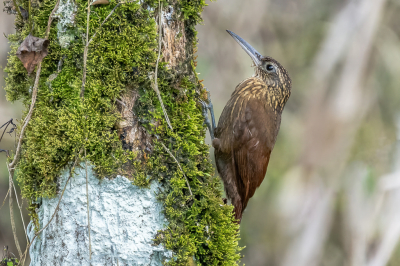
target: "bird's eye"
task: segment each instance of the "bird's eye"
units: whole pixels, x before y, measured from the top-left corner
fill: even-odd
[[[274,65],[270,64],[267,64],[266,66],[266,70],[269,72],[275,72],[275,69]]]

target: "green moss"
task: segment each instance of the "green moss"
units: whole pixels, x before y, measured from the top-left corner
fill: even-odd
[[[19,264],[19,263],[18,259],[14,258],[9,259],[5,258],[0,261],[0,266],[14,266]]]
[[[231,206],[224,205],[221,200],[222,188],[218,178],[213,175],[214,171],[209,160],[209,148],[204,142],[205,132],[200,107],[197,102],[203,91],[196,75],[194,58],[189,58],[180,69],[168,70],[162,63],[159,68],[158,83],[174,132],[167,127],[160,104],[148,78],[148,74],[154,71],[156,59],[157,34],[153,11],[158,5],[158,1],[146,1],[143,7],[138,1],[121,5],[107,22],[99,29],[100,25],[116,4],[114,0],[108,5],[94,6],[90,19],[90,36],[98,32],[89,49],[85,98],[83,102],[79,96],[82,81],[84,36],[86,29],[86,1],[76,0],[77,10],[74,26],[69,25],[67,34],[73,33],[77,36],[69,44],[68,48],[64,45],[55,21],[51,27],[49,54],[43,61],[37,101],[33,115],[25,134],[22,154],[17,173],[24,197],[30,201],[31,217],[36,220],[35,210],[41,197],[54,197],[56,190],[56,180],[61,171],[72,162],[79,151],[85,146],[88,158],[94,165],[99,177],[116,175],[128,164],[134,177],[133,183],[145,187],[153,180],[163,183],[164,190],[157,196],[165,205],[165,214],[169,223],[167,228],[158,234],[156,243],[161,243],[173,251],[174,257],[167,265],[188,265],[190,259],[194,257],[198,265],[235,265],[239,259],[238,227],[233,220]],[[129,88],[137,90],[140,97],[134,109],[140,122],[153,137],[153,152],[142,159],[137,159],[135,153],[123,149],[114,126],[121,117],[115,110],[114,100]],[[7,68],[6,89],[9,101],[22,100],[28,108],[30,103],[33,78],[29,77],[15,53],[19,44],[28,34],[27,26],[20,21],[21,27],[17,33],[9,36],[12,46]],[[195,51],[196,32],[194,26],[201,21],[200,13],[205,5],[204,1],[187,1],[168,2],[181,12],[188,40],[186,49],[190,55]],[[48,17],[55,4],[55,0],[44,0],[39,8],[33,10],[35,36],[44,37]],[[166,145],[181,165],[190,185],[193,196],[189,192],[184,176],[175,161],[160,144]],[[64,60],[62,70],[58,74],[57,67],[60,60]]]
[[[66,49],[61,48],[58,37],[56,23],[51,28],[49,54],[43,61],[37,101],[34,113],[25,134],[23,152],[18,170],[18,179],[21,184],[23,196],[33,202],[42,197],[54,196],[56,188],[55,181],[57,176],[73,159],[76,153],[84,146],[87,151],[87,159],[94,163],[99,176],[111,175],[127,161],[130,152],[123,151],[116,132],[113,127],[120,117],[115,111],[113,100],[122,92],[133,78],[131,68],[136,67],[142,73],[146,73],[153,68],[152,64],[155,60],[156,37],[154,20],[148,19],[153,15],[135,2],[119,6],[111,19],[106,22],[91,45],[87,65],[88,69],[86,87],[85,100],[82,102],[79,96],[82,80],[83,62],[82,57],[84,45],[80,37]],[[28,107],[30,101],[30,91],[33,84],[33,78],[27,76],[26,71],[15,54],[18,45],[28,33],[24,27],[22,31],[10,37],[12,48],[7,69],[6,88],[8,99],[13,101],[21,98]],[[54,1],[44,1],[40,9],[34,10],[35,26],[34,36],[43,37],[47,23],[47,19],[54,5]],[[99,19],[93,15],[90,22],[90,35],[92,35],[112,9],[111,5],[94,9]],[[75,30],[79,32],[78,36],[84,33],[86,22],[85,1],[77,2],[78,11],[75,18]],[[63,70],[50,82],[48,77],[57,72],[58,62],[63,59]],[[144,74],[138,82],[139,86],[145,78]]]
[[[209,148],[204,142],[204,133],[203,118],[195,100],[199,91],[198,84],[191,83],[186,78],[182,78],[179,86],[180,90],[171,88],[168,80],[160,80],[160,86],[169,114],[174,131],[169,130],[164,122],[161,126],[154,127],[149,123],[149,130],[159,139],[154,143],[155,148],[152,157],[146,162],[152,174],[152,179],[156,178],[164,184],[165,192],[159,195],[160,200],[164,202],[166,217],[170,223],[167,229],[158,235],[158,241],[165,243],[167,248],[173,250],[176,257],[167,265],[187,265],[190,257],[194,256],[200,265],[236,265],[235,262],[239,259],[237,241],[237,231],[239,227],[233,222],[232,207],[223,204],[221,198],[221,185],[217,177],[212,176],[213,170],[208,157]],[[146,91],[141,96],[138,110],[146,110],[150,99],[156,99],[153,91]],[[193,196],[191,196],[184,177],[175,161],[161,145],[161,141],[164,143],[181,165],[185,174],[189,181]],[[147,119],[155,118],[164,121],[161,108],[157,102],[155,110],[147,115]]]

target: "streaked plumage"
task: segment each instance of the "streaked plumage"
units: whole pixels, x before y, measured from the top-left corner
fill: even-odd
[[[256,66],[254,76],[243,81],[236,88],[222,113],[214,133],[215,137],[212,143],[215,150],[215,154],[217,169],[224,183],[226,194],[234,206],[235,218],[240,221],[248,202],[262,182],[266,173],[271,153],[275,144],[281,121],[281,114],[291,92],[291,81],[285,69],[275,60],[269,57],[264,57],[260,55],[240,37],[228,31],[248,53],[251,52]],[[270,71],[267,69],[275,69]]]

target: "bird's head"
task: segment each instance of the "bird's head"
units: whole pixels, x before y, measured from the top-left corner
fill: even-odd
[[[242,38],[231,31],[227,30],[227,31],[246,52],[251,58],[255,66],[255,74],[264,81],[267,85],[275,87],[277,89],[288,92],[290,95],[291,85],[291,80],[286,70],[279,62],[272,58],[268,56],[263,56],[259,53],[249,44]]]

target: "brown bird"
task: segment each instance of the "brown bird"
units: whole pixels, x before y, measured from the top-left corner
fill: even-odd
[[[280,128],[282,111],[291,93],[291,80],[287,72],[281,64],[269,56],[262,56],[250,45],[240,37],[231,31],[226,31],[233,37],[252,59],[255,67],[255,75],[246,79],[237,85],[222,113],[216,128],[213,115],[211,101],[209,105],[203,105],[203,109],[212,139],[212,144],[215,149],[215,157],[217,168],[225,187],[226,194],[234,206],[235,217],[240,224],[243,212],[251,198],[264,179],[271,154]],[[207,116],[207,109],[210,109],[213,124],[211,125]]]

